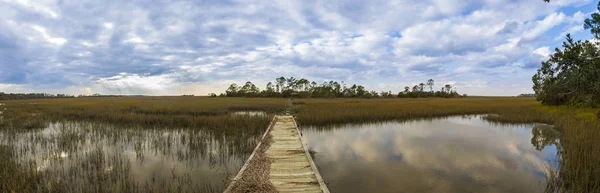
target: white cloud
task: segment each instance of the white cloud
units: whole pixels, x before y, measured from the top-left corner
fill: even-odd
[[[133,93],[138,92],[146,93],[147,92],[165,90],[166,86],[173,83],[173,79],[167,75],[153,76],[141,76],[137,74],[120,73],[119,75],[111,77],[100,79],[96,82],[110,89],[122,89],[127,90]]]
[[[157,2],[155,6],[146,6],[138,2],[102,2],[11,1],[3,0],[0,7],[1,22],[0,45],[8,45],[10,56],[19,56],[10,60],[10,66],[23,66],[4,73],[22,73],[31,79],[0,78],[0,83],[20,83],[22,87],[41,89],[46,81],[35,77],[65,77],[54,81],[64,85],[51,88],[60,91],[69,87],[92,88],[101,81],[105,92],[118,92],[117,87],[134,88],[141,92],[157,94],[175,92],[184,84],[196,84],[209,89],[216,88],[225,82],[254,80],[263,84],[279,76],[290,76],[306,78],[320,82],[332,79],[371,86],[388,85],[393,92],[401,91],[403,86],[433,78],[439,83],[453,81],[469,94],[513,95],[523,91],[530,92],[530,76],[549,49],[559,45],[564,34],[582,32],[582,21],[590,13],[576,12],[571,15],[564,14],[566,8],[594,7],[590,0],[558,0],[547,4],[542,1],[470,0],[345,1],[339,0],[312,2],[301,1],[277,2],[264,1],[252,2]],[[47,63],[63,65],[48,72]],[[118,81],[110,79],[122,72],[127,74]],[[68,89],[73,92],[81,92],[86,89]],[[499,77],[504,78],[508,83],[503,85]],[[30,17],[39,13],[45,17]],[[223,88],[210,92],[222,92]],[[141,81],[143,85],[134,82]]]
[[[139,37],[135,36],[131,38],[124,41],[124,43],[144,43],[144,40]]]
[[[522,36],[523,38],[528,39],[533,39],[537,37],[551,28],[563,22],[566,18],[565,14],[561,13],[554,13],[545,17],[543,20],[535,22],[535,26],[534,24],[531,29],[526,31]]]
[[[103,26],[108,29],[113,29],[114,28],[114,24],[109,22],[105,22],[104,24],[103,22]]]
[[[544,60],[548,58],[551,53],[550,48],[546,46],[547,47],[541,47],[535,50],[534,53],[539,55],[544,58],[545,58]]]
[[[62,45],[67,42],[67,40],[61,37],[51,37],[47,31],[47,29],[43,27],[36,25],[32,25],[31,28],[32,28],[40,33],[44,41],[46,41],[50,43],[58,45]]]
[[[403,188],[410,191],[410,186],[428,186],[433,178],[439,192],[452,192],[454,186],[464,188],[464,182],[458,183],[449,183],[452,187],[439,187],[443,182],[464,179],[477,179],[472,183],[483,184],[491,184],[501,181],[515,181],[508,186],[498,186],[494,187],[512,189],[516,186],[533,187],[544,176],[537,176],[534,172],[543,172],[546,157],[554,156],[552,150],[537,151],[531,144],[532,135],[529,129],[524,130],[520,127],[516,127],[497,125],[490,125],[476,118],[470,120],[465,118],[449,118],[444,119],[421,121],[414,121],[402,124],[392,123],[385,123],[373,125],[349,126],[349,129],[314,130],[306,127],[303,132],[312,149],[318,152],[317,159],[322,164],[326,165],[328,175],[338,177],[359,173],[364,177],[361,181],[366,183],[370,180],[380,182],[393,175],[396,177],[389,181],[405,180]],[[409,178],[397,177],[398,173],[408,174]],[[449,178],[449,176],[460,175],[462,178]],[[495,136],[491,138],[479,136]],[[482,172],[482,167],[487,172]]]
[[[55,19],[59,17],[59,14],[54,7],[48,4],[54,4],[57,2],[53,1],[39,1],[19,0],[2,0],[2,2],[11,4],[15,4],[31,10],[35,12],[41,13]]]

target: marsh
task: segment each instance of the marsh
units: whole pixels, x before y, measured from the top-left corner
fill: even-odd
[[[396,192],[400,190],[408,192],[542,192],[545,186],[547,167],[558,168],[557,154],[560,144],[557,135],[542,135],[555,132],[550,125],[541,124],[504,125],[491,123],[482,119],[481,116],[453,116],[442,118],[404,121],[400,122],[391,121],[367,124],[356,124],[332,127],[305,127],[302,131],[311,149],[316,152],[315,160],[319,166],[321,174],[329,182],[328,186],[332,192]]]

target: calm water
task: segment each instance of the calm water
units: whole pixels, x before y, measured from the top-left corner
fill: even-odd
[[[221,192],[228,184],[224,181],[230,176],[236,174],[253,149],[259,138],[251,136],[226,137],[192,129],[179,129],[117,128],[104,124],[96,124],[81,122],[52,123],[48,128],[28,132],[10,133],[0,132],[0,146],[12,147],[15,153],[13,159],[22,164],[20,170],[36,172],[44,176],[44,181],[39,184],[58,184],[70,192],[86,192],[99,188],[105,192],[145,192],[150,189],[156,192]]]
[[[389,122],[377,124],[352,125],[333,128],[303,128],[302,132],[310,148],[317,152],[315,160],[323,177],[329,184],[331,192],[496,192],[542,192],[545,185],[545,166],[557,167],[558,133],[548,125],[536,124],[513,126],[495,124],[484,121],[478,116],[462,116],[428,120],[402,122]]]
[[[255,117],[259,116],[264,117],[264,116],[268,116],[270,115],[263,111],[239,111],[230,113],[232,116],[250,116]]]

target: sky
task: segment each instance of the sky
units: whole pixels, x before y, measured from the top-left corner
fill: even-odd
[[[553,0],[549,4],[539,0],[404,0],[390,1],[368,0],[242,1],[228,0],[166,1],[72,0],[0,0],[0,92],[36,92],[77,94],[121,94],[168,95],[222,93],[232,83],[242,84],[249,80],[264,90],[266,83],[280,76],[302,78],[319,83],[330,80],[363,85],[370,90],[398,92],[408,87],[434,78],[437,88],[450,83],[462,94],[499,96],[532,93],[531,77],[569,32],[576,39],[590,39],[591,35],[583,27],[583,20],[596,10],[597,2],[592,0]]]

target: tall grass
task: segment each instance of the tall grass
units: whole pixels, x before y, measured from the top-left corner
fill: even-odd
[[[341,124],[442,117],[452,115],[481,114],[492,114],[485,118],[490,121],[515,124],[537,122],[551,124],[560,132],[561,156],[559,169],[552,174],[555,183],[549,184],[549,190],[567,190],[573,192],[600,192],[600,127],[597,109],[589,109],[541,106],[534,98],[492,97],[470,97],[450,99],[436,98],[412,99],[295,99],[294,109],[288,111],[297,113],[298,122],[303,125],[326,126]],[[6,101],[4,117],[0,122],[0,130],[4,133],[15,133],[43,128],[53,121],[77,120],[111,124],[116,128],[134,127],[143,130],[157,127],[172,128],[187,128],[193,130],[209,131],[216,136],[239,139],[225,145],[248,146],[245,138],[260,136],[269,124],[269,117],[239,116],[229,116],[232,111],[263,111],[274,113],[283,111],[287,103],[287,99],[181,97],[125,97],[123,98],[86,98],[15,101]],[[66,135],[65,139],[77,139],[76,135]],[[248,154],[252,152],[252,147],[248,147]],[[73,140],[66,140],[65,146],[70,146],[67,142]]]
[[[0,192],[220,192],[228,185],[227,179],[230,174],[235,174],[241,165],[230,165],[247,158],[257,144],[258,138],[269,124],[269,116],[231,115],[232,112],[243,110],[262,111],[273,113],[283,110],[285,100],[240,99],[215,99],[199,97],[137,97],[135,98],[86,98],[15,101],[6,101],[2,108],[2,119],[0,119],[0,159],[8,161],[0,163]],[[133,166],[155,157],[169,160],[180,165],[174,166],[172,173],[155,173],[136,177]],[[215,173],[202,175],[224,175],[220,183],[215,183],[213,179],[219,177],[213,176],[198,178],[198,170],[194,174],[191,169],[205,167],[215,168]],[[128,150],[134,152],[134,160],[123,151]],[[182,173],[175,170],[190,170]]]
[[[86,98],[9,101],[5,102],[8,108],[5,112],[5,120],[0,123],[0,127],[14,127],[20,129],[43,128],[48,120],[87,120],[110,123],[123,126],[145,126],[149,127],[162,126],[170,127],[199,128],[225,133],[234,133],[245,132],[260,133],[267,127],[269,118],[248,116],[230,116],[229,112],[240,111],[264,111],[270,113],[282,111],[285,104],[285,99],[220,98],[193,97],[121,97],[117,98]]]
[[[443,99],[311,99],[302,100],[304,104],[296,106],[297,116],[300,124],[319,126],[353,123],[373,122],[391,120],[404,120],[420,118],[430,118],[454,115],[477,114],[493,114],[485,118],[490,121],[517,124],[536,122],[554,125],[556,130],[560,132],[561,153],[560,167],[555,175],[558,180],[551,184],[553,190],[568,190],[574,192],[600,192],[600,122],[596,117],[596,109],[590,109],[541,106],[534,98],[486,97],[471,97],[469,98]]]

